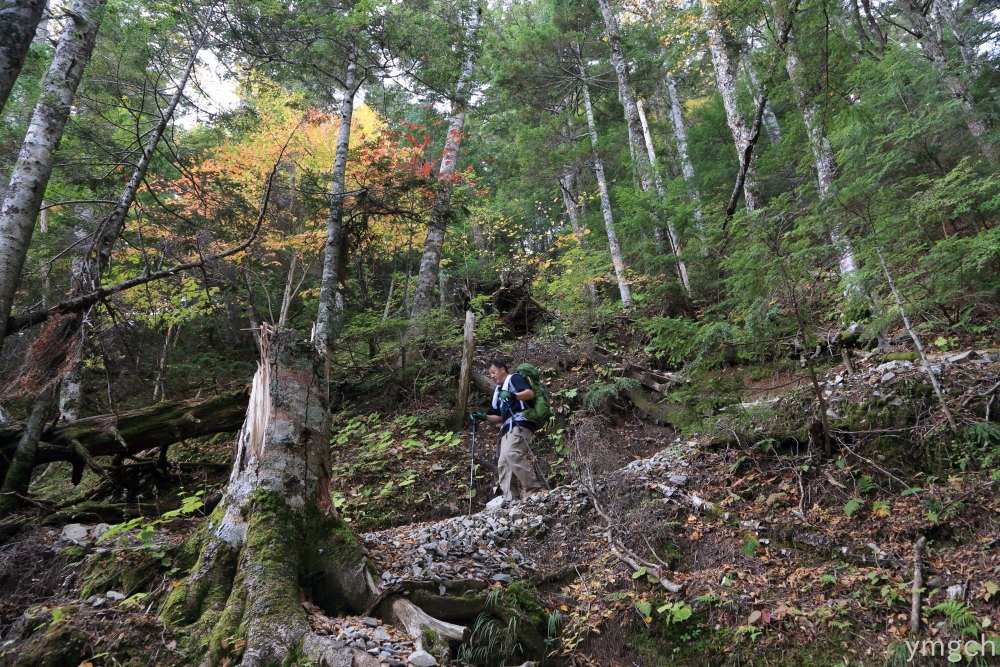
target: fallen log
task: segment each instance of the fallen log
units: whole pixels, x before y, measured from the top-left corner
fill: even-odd
[[[133,456],[145,450],[160,448],[191,438],[238,430],[244,419],[248,403],[248,395],[246,390],[207,398],[159,404],[150,407],[116,414],[96,416],[58,424],[43,431],[33,465],[40,465],[56,461],[67,461],[74,465],[74,481],[78,481],[85,465],[93,465],[95,457],[112,455],[119,456]],[[4,476],[24,429],[24,422],[10,422],[0,426],[0,479]]]

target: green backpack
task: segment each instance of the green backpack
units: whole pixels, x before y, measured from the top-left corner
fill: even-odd
[[[536,423],[538,429],[542,428],[554,417],[549,395],[540,377],[540,372],[533,364],[523,363],[516,367],[515,372],[521,375],[528,383],[535,395],[532,405],[522,413],[522,417]]]

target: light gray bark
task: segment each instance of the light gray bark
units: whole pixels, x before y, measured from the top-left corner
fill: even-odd
[[[575,169],[566,169],[559,177],[558,181],[563,199],[568,221],[575,236],[582,241],[583,239],[583,233],[580,222],[578,196],[574,190],[575,176]]]
[[[910,30],[919,41],[926,57],[941,77],[948,91],[959,100],[965,116],[965,124],[983,156],[992,162],[996,161],[995,149],[988,137],[989,127],[981,115],[974,98],[965,82],[957,75],[948,59],[944,46],[927,16],[923,5],[915,0],[900,0],[899,5],[910,24]]]
[[[637,108],[643,133],[644,143],[652,169],[655,187],[661,201],[665,201],[667,193],[657,166],[657,161],[655,149],[641,100],[637,100]],[[686,264],[681,256],[682,250],[678,235],[669,217],[666,222],[666,226],[668,237],[672,251],[677,258],[677,267],[679,280],[686,295],[690,298],[691,292]]]
[[[629,70],[622,46],[617,18],[609,0],[598,0],[609,43],[610,59],[618,81],[619,93],[628,129],[630,144],[641,189],[645,193],[657,192],[662,201],[666,193],[656,168],[654,150],[644,121],[640,103],[636,98],[631,82]],[[676,231],[668,219],[666,225],[671,250],[678,259],[678,272],[683,289],[690,296],[686,267],[681,259],[681,249]],[[662,231],[657,221],[653,220],[653,232],[658,244],[662,246]]]
[[[471,11],[466,23],[466,51],[454,94],[452,110],[438,174],[439,185],[430,213],[427,232],[413,296],[410,326],[407,333],[407,339],[417,335],[420,331],[416,321],[431,311],[435,302],[434,292],[438,282],[438,275],[449,210],[452,186],[455,176],[459,147],[464,129],[468,105],[471,94],[473,69],[477,52],[476,43],[480,20],[479,11]]]
[[[789,30],[786,48],[786,69],[796,97],[797,104],[802,114],[814,160],[817,180],[817,191],[821,202],[828,198],[832,184],[836,176],[836,160],[822,121],[820,110],[814,100],[800,64],[794,32]],[[844,232],[840,223],[836,222],[830,230],[831,240],[836,247],[839,257],[840,274],[845,284],[845,295],[849,295],[853,289],[851,283],[858,266],[852,245]]]
[[[717,86],[723,101],[728,125],[733,137],[741,170],[745,169],[746,175],[743,186],[745,204],[748,211],[756,210],[761,204],[757,190],[755,160],[752,155],[748,164],[744,164],[745,156],[751,141],[751,130],[738,107],[737,90],[737,67],[728,54],[718,18],[711,0],[700,0],[704,19],[707,25],[708,42],[714,68]]]
[[[4,337],[15,294],[20,284],[21,276],[39,209],[52,169],[55,151],[61,139],[84,68],[91,56],[99,27],[104,0],[75,0],[70,11],[71,18],[57,46],[52,63],[42,83],[40,95],[0,209],[0,347]]]
[[[581,57],[579,64],[583,96],[593,154],[594,171],[598,186],[602,211],[612,262],[615,272],[623,308],[631,308],[633,304],[630,286],[627,281],[626,270],[620,246],[615,229],[609,193],[602,160],[597,150],[598,138],[594,113],[587,80],[587,73]]]
[[[977,59],[977,55],[975,49],[971,44],[963,29],[955,12],[955,8],[951,4],[950,0],[933,0],[933,7],[936,14],[945,22],[952,33],[957,44],[964,64],[969,65],[975,63]]]
[[[46,0],[4,0],[0,6],[0,111],[2,111],[19,74],[41,18],[46,4]]]
[[[751,94],[756,106],[760,106],[762,86],[758,72],[752,58],[752,54],[755,47],[755,43],[751,29],[747,30],[747,56],[744,62]],[[779,123],[769,100],[764,100],[762,115],[763,124],[771,144],[776,146],[781,140],[782,136]]]
[[[622,46],[617,19],[611,6],[609,0],[598,0],[608,38],[611,63],[617,78],[620,98],[627,125],[630,143],[641,188],[645,192],[654,191],[654,184],[652,170],[648,155],[644,147],[643,133],[637,103],[630,79],[630,75]]]
[[[681,105],[673,75],[668,72],[665,77],[670,103],[670,117],[673,130],[678,161],[681,168],[681,172],[690,193],[692,202],[695,207],[694,215],[696,222],[700,222],[702,216],[700,192],[697,187],[693,165],[691,161],[687,141]]]
[[[344,242],[343,235],[344,201],[346,169],[355,99],[360,83],[357,74],[356,51],[352,50],[349,56],[341,102],[337,143],[330,189],[330,211],[328,217],[319,300],[314,342],[318,349],[328,351],[333,343],[333,337],[340,323],[343,310],[343,297],[340,290],[340,276]]]

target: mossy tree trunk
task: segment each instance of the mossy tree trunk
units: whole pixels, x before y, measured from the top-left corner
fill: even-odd
[[[237,440],[235,459],[226,494],[197,537],[200,555],[188,578],[172,592],[162,612],[166,620],[179,626],[187,626],[203,666],[238,660],[243,665],[280,664],[292,655],[318,661],[366,659],[341,642],[312,634],[301,600],[308,597],[328,613],[367,609],[377,591],[368,571],[365,550],[338,518],[331,502],[328,398],[325,359],[293,331],[277,331],[264,327],[261,333],[261,361],[254,379],[246,420]]]

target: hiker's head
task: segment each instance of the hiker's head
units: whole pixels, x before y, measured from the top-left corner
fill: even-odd
[[[491,379],[498,385],[504,381],[509,373],[507,363],[499,359],[492,359],[488,368],[488,373]]]

